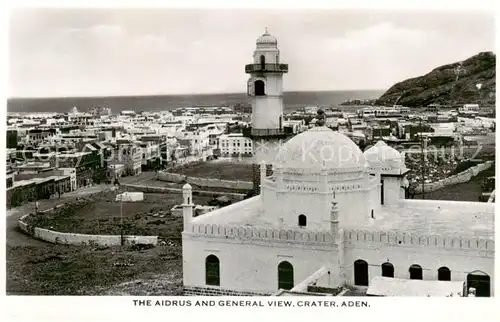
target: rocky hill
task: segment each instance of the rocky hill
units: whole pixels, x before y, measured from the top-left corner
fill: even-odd
[[[482,52],[463,61],[438,67],[426,75],[405,80],[394,85],[377,100],[377,105],[382,105],[391,106],[395,104],[411,107],[421,107],[434,103],[445,105],[457,106],[469,103],[477,103],[483,106],[493,106],[495,103],[495,79],[496,57],[494,53],[490,52]]]

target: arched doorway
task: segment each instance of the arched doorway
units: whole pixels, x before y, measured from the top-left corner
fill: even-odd
[[[210,255],[206,257],[205,265],[206,285],[220,286],[220,262],[217,256],[213,255]]]
[[[449,268],[445,267],[440,267],[438,270],[438,280],[441,281],[451,281],[451,272]]]
[[[420,265],[415,264],[410,266],[409,271],[410,275],[410,279],[414,279],[421,280],[423,279],[423,275],[422,268]]]
[[[383,277],[387,277],[394,278],[394,266],[390,263],[387,262],[382,264],[382,275]]]
[[[254,91],[256,96],[264,96],[265,94],[265,85],[264,81],[260,80],[256,80],[254,83]]]
[[[278,289],[282,289],[289,290],[293,288],[294,284],[294,279],[293,266],[287,261],[282,261],[278,266]]]
[[[358,286],[368,286],[369,284],[368,264],[366,261],[362,260],[356,260],[354,263],[354,284]]]
[[[467,275],[467,289],[472,288],[470,287],[475,288],[476,292],[476,297],[490,297],[490,276],[487,274],[481,271],[473,271]]]

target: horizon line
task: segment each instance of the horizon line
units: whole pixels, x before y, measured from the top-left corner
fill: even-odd
[[[7,100],[18,99],[69,99],[92,98],[108,98],[131,97],[147,97],[170,96],[191,96],[214,95],[235,95],[248,94],[245,92],[221,92],[217,93],[213,92],[207,92],[205,93],[188,93],[168,94],[164,93],[148,94],[141,94],[133,95],[125,94],[121,95],[117,94],[109,95],[99,95],[91,96],[93,95],[73,96],[15,96],[7,97]],[[341,89],[339,90],[297,90],[285,91],[282,93],[293,93],[316,92],[344,92],[367,91],[379,91],[383,92],[388,89]]]

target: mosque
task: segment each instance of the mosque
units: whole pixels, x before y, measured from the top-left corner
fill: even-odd
[[[183,189],[183,274],[184,292],[188,295],[271,295],[283,290],[302,293],[334,290],[344,286],[366,290],[373,281],[380,278],[405,281],[414,280],[429,281],[428,285],[463,282],[463,296],[471,289],[479,296],[492,296],[494,281],[494,204],[490,203],[405,199],[406,176],[408,172],[403,155],[381,141],[364,152],[349,138],[324,126],[321,114],[316,127],[285,140],[282,131],[283,103],[283,76],[288,70],[288,65],[281,63],[276,39],[266,31],[258,40],[252,64],[245,66],[250,77],[247,88],[252,100],[252,132],[257,159],[258,195],[197,217],[193,217],[192,189],[187,183]]]

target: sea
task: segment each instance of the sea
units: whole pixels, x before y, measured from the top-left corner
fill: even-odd
[[[101,107],[110,108],[114,114],[127,110],[136,112],[145,111],[156,112],[172,110],[181,107],[222,106],[233,106],[237,104],[250,105],[250,100],[246,93],[234,93],[230,94],[208,94],[174,95],[136,96],[85,97],[33,98],[11,98],[7,100],[7,112],[12,113],[67,113],[74,107],[83,112],[89,111],[94,107]],[[324,91],[284,92],[284,112],[287,113],[306,106],[331,107],[340,107],[340,104],[348,100],[359,99],[376,99],[383,94],[384,90],[358,90],[354,91]]]

